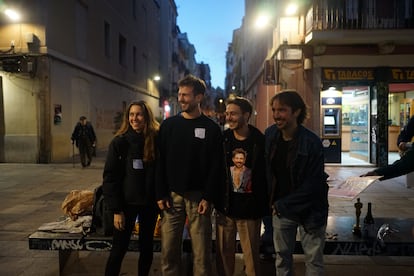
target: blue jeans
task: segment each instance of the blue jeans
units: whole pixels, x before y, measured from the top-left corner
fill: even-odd
[[[292,220],[283,217],[273,216],[273,220],[274,236],[273,234],[276,257],[275,265],[276,269],[276,275],[281,276],[286,276],[293,275],[293,256],[296,240],[297,231],[299,230],[299,234],[305,257],[306,273],[307,276],[314,275],[323,275],[324,273],[323,251],[325,243],[325,237],[326,225],[323,226],[311,232],[306,232],[303,226]]]
[[[183,233],[186,217],[188,217],[190,235],[192,243],[193,263],[193,276],[208,276],[212,275],[212,238],[211,207],[205,215],[200,215],[197,211],[198,205],[201,199],[201,192],[191,192],[181,195],[171,192],[171,196],[173,203],[173,208],[163,211],[163,217],[161,223],[161,253],[162,257],[161,264],[162,276],[179,276],[183,275],[181,268],[181,254]]]

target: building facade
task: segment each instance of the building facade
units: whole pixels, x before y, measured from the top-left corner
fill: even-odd
[[[369,164],[383,165],[388,163],[388,151],[396,151],[396,138],[401,128],[413,113],[414,85],[412,60],[414,60],[414,1],[384,1],[370,0],[364,1],[324,0],[302,1],[295,13],[287,14],[286,10],[293,1],[257,0],[246,0],[246,11],[244,40],[251,40],[259,31],[252,32],[253,20],[264,10],[270,18],[266,36],[272,41],[267,46],[259,64],[245,63],[240,78],[246,78],[243,94],[256,100],[256,113],[255,124],[263,130],[272,123],[267,112],[269,99],[273,95],[284,89],[296,89],[301,93],[311,111],[311,117],[305,124],[320,135],[324,146],[326,163],[341,163],[341,153],[345,152]],[[239,56],[254,51],[247,41]],[[269,43],[264,38],[262,44]]]
[[[20,162],[39,163],[60,162],[69,161],[77,150],[73,148],[70,138],[72,131],[80,116],[86,116],[94,127],[97,135],[97,150],[105,150],[119,125],[123,112],[131,101],[144,100],[148,102],[159,120],[163,119],[165,115],[163,99],[171,99],[175,104],[173,113],[177,112],[176,95],[176,82],[187,73],[195,73],[195,48],[183,46],[182,35],[176,23],[177,9],[174,1],[148,0],[134,0],[124,1],[104,0],[100,1],[66,0],[61,1],[47,0],[6,0],[0,2],[0,162]],[[20,16],[19,20],[12,21],[6,16],[11,10],[17,11]]]

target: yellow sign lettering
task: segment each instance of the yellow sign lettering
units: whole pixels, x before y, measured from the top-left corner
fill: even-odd
[[[406,79],[409,80],[414,80],[414,70],[407,70],[406,73]]]
[[[332,69],[325,69],[324,72],[324,76],[326,80],[336,80],[335,73],[336,72]]]
[[[374,73],[372,69],[324,69],[324,78],[331,81],[334,80],[340,80],[344,81],[349,80],[374,80]]]

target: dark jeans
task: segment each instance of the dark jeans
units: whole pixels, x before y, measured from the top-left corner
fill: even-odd
[[[92,143],[87,139],[81,139],[78,146],[79,148],[79,152],[82,166],[85,167],[85,166],[89,166],[92,160]]]
[[[154,207],[145,206],[127,205],[124,211],[126,222],[125,229],[124,231],[120,231],[114,228],[113,240],[110,255],[106,263],[105,276],[118,276],[120,272],[122,261],[127,251],[132,232],[137,214],[139,215],[139,241],[140,251],[138,265],[138,275],[143,276],[149,274],[153,258],[153,236],[158,214],[158,210]]]

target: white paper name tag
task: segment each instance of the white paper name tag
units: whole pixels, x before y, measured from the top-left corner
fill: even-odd
[[[197,138],[204,139],[205,137],[205,128],[195,128],[195,137]]]
[[[143,169],[143,163],[142,159],[133,159],[133,169]]]

